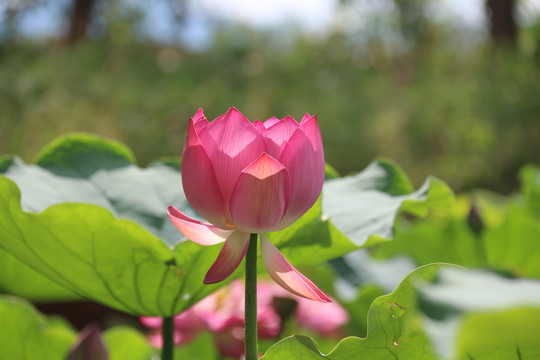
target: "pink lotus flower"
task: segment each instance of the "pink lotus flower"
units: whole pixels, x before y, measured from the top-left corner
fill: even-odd
[[[244,284],[239,280],[234,280],[227,286],[221,288],[203,299],[187,310],[174,317],[174,342],[177,346],[191,341],[202,331],[207,330],[212,332],[214,340],[220,354],[224,356],[240,359],[244,353]],[[308,300],[297,296],[291,295],[274,283],[264,280],[257,283],[257,331],[259,339],[278,337],[282,331],[282,319],[276,308],[275,298],[288,298],[296,301],[296,307],[292,316],[300,326],[325,336],[340,337],[342,328],[349,320],[348,314],[339,303],[335,302],[328,304]],[[162,344],[161,328],[162,319],[158,317],[140,317],[142,324],[153,330],[148,338],[153,346],[160,348]]]
[[[208,329],[213,332],[222,332],[234,327],[238,327],[242,335],[242,349],[243,347],[244,307],[244,284],[238,280],[234,280],[226,287],[222,288],[200,301],[192,308],[203,321]],[[281,319],[272,306],[272,302],[275,292],[268,286],[266,282],[259,282],[257,285],[257,323],[258,321],[257,333],[260,338],[267,338],[276,336],[280,333]]]
[[[222,288],[199,302],[192,308],[205,323],[214,336],[214,340],[221,355],[239,359],[244,353],[244,284],[238,280],[234,280],[229,286]],[[275,310],[272,305],[273,293],[264,282],[257,283],[257,334],[259,339],[270,338],[278,336],[281,330],[281,319]]]
[[[200,331],[206,329],[206,325],[203,319],[201,318],[193,307],[190,309],[179,314],[174,317],[174,322],[173,341],[175,345],[179,345],[187,343],[193,340]],[[161,348],[163,344],[163,340],[161,330],[163,322],[163,318],[159,317],[140,317],[140,320],[143,325],[154,330],[148,337],[150,343],[157,348]]]
[[[260,233],[262,258],[267,271],[274,281],[292,293],[315,301],[330,302],[329,298],[308,279],[296,270],[267,238],[265,233],[284,229],[292,224],[314,204],[320,194],[324,179],[325,167],[321,136],[315,116],[305,115],[299,125],[291,116],[280,120],[274,117],[264,122],[256,121],[252,123],[232,106],[226,113],[209,123],[201,108],[189,122],[186,142],[183,150],[181,171],[183,186],[186,197],[194,209],[211,223],[205,223],[188,217],[173,207],[168,207],[168,214],[176,227],[189,239],[201,245],[212,245],[225,242],[216,260],[207,273],[203,283],[209,284],[219,282],[230,276],[239,265],[247,250],[251,233]]]
[[[203,299],[187,310],[174,317],[174,343],[179,346],[192,341],[202,330],[208,330],[212,332],[215,343],[221,355],[239,359],[244,353],[244,284],[240,281],[236,280],[231,282],[229,286],[221,288]],[[281,319],[272,305],[276,289],[267,282],[260,282],[257,286],[257,331],[259,339],[270,338],[278,336],[281,330]],[[141,323],[152,330],[148,338],[151,344],[160,349],[163,344],[161,330],[162,318],[156,317],[140,317]]]

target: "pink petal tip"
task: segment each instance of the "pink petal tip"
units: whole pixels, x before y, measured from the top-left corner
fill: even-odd
[[[261,234],[261,252],[264,264],[269,274],[274,281],[285,289],[294,294],[312,300],[327,303],[333,302],[329,298],[308,279],[294,268],[271,242],[267,238],[264,234]]]

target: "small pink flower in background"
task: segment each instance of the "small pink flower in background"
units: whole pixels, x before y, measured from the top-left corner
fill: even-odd
[[[227,286],[206,297],[191,308],[175,317],[175,345],[183,344],[193,339],[204,329],[212,332],[217,347],[221,355],[239,359],[244,353],[244,286],[241,280],[234,280]],[[274,307],[274,299],[287,297],[297,301],[297,306],[292,316],[302,327],[326,336],[334,336],[339,335],[339,330],[350,320],[347,312],[336,302],[329,304],[311,301],[288,293],[274,283],[267,281],[260,281],[257,286],[257,319],[258,335],[260,339],[276,337],[282,332],[281,318]],[[162,343],[160,329],[162,318],[142,317],[141,322],[155,331],[148,338],[154,346],[161,347]]]
[[[221,289],[210,295],[196,304],[193,308],[196,312],[204,321],[208,329],[213,332],[218,332],[232,327],[239,326],[242,330],[242,339],[243,337],[244,315],[244,286],[241,281],[235,280],[227,287]],[[264,338],[273,337],[278,335],[280,331],[281,319],[272,306],[273,294],[268,287],[266,283],[262,282],[257,285],[257,304],[258,336]]]
[[[264,122],[256,121],[252,123],[232,106],[226,113],[209,123],[201,108],[189,122],[186,141],[183,152],[181,170],[183,187],[187,199],[194,209],[211,223],[205,223],[188,217],[172,206],[168,207],[168,215],[176,227],[189,239],[201,245],[213,245],[225,242],[216,260],[207,273],[203,283],[209,284],[219,282],[231,275],[241,262],[248,248],[251,233],[260,233],[261,253],[265,267],[274,281],[293,294],[320,302],[331,301],[313,283],[294,268],[268,239],[264,233],[283,229],[291,225],[315,203],[322,189],[325,173],[324,153],[316,116],[305,115],[300,123],[289,117],[280,120],[274,117]]]
[[[203,318],[209,330],[213,333],[216,345],[221,355],[227,356],[235,358],[240,358],[244,353],[244,285],[240,280],[234,280],[228,287],[220,289],[215,293],[202,300],[195,306],[197,314]],[[278,336],[281,330],[281,319],[272,306],[272,295],[266,288],[266,284],[262,283],[257,285],[257,332],[260,339],[270,338]]]
[[[346,310],[342,306],[335,302],[321,306],[322,304],[307,300],[303,298],[297,297],[296,300],[298,303],[295,313],[295,317],[299,325],[322,335],[332,337],[340,337],[339,329],[349,321],[349,316]]]
[[[174,317],[174,331],[173,336],[174,344],[179,345],[187,343],[194,339],[200,331],[206,328],[206,325],[197,313],[192,308],[179,314]],[[153,331],[148,337],[151,344],[156,347],[161,348],[163,343],[161,331],[163,320],[161,317],[140,317],[141,323],[148,328],[153,329]]]

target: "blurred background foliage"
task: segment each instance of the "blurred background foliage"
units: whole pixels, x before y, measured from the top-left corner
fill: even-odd
[[[208,15],[207,25],[212,36],[205,44],[197,44],[197,39],[171,40],[156,39],[149,35],[147,14],[153,3],[101,0],[23,1],[11,0],[1,6],[0,41],[0,154],[16,153],[29,163],[43,146],[59,135],[74,131],[90,132],[118,139],[132,148],[140,164],[144,165],[161,156],[180,156],[188,120],[200,106],[212,120],[233,104],[251,120],[290,115],[298,119],[306,112],[318,113],[327,161],[343,174],[362,169],[376,156],[388,156],[403,166],[417,187],[428,174],[442,178],[456,191],[481,187],[507,194],[518,189],[517,171],[526,163],[538,163],[540,150],[540,19],[528,13],[527,0],[483,0],[484,23],[466,26],[457,19],[439,18],[445,7],[441,0],[341,0],[333,6],[332,27],[307,35],[297,23],[269,28],[250,27]],[[177,35],[185,34],[196,0],[163,0],[173,24],[170,28]],[[54,34],[45,36],[28,35],[24,28],[32,25],[32,15],[38,9],[58,12],[60,21]],[[385,7],[383,12],[360,11],[370,8]]]
[[[396,218],[394,240],[355,254],[360,282],[346,285],[325,267],[308,268],[316,282],[352,291],[352,297],[339,296],[352,317],[346,333],[366,335],[367,309],[378,296],[390,292],[413,267],[443,260],[471,268],[493,270],[514,281],[540,278],[539,256],[540,168],[540,140],[540,0],[335,0],[325,23],[306,31],[301,22],[285,21],[276,26],[258,26],[225,18],[209,5],[220,2],[209,0],[0,0],[0,154],[14,153],[30,163],[45,145],[60,135],[74,131],[94,133],[119,140],[131,148],[142,166],[162,156],[180,156],[189,117],[202,107],[210,120],[236,105],[250,120],[291,115],[299,120],[305,111],[318,114],[328,161],[343,175],[365,168],[378,155],[392,158],[406,170],[416,189],[429,174],[440,177],[459,194],[453,207],[431,211],[426,221],[405,214]],[[94,319],[136,324],[136,319],[125,320],[94,304],[86,304],[85,311],[60,304],[63,312],[78,329]],[[204,13],[207,38],[199,38],[193,31],[193,20]],[[56,19],[53,32],[38,32],[45,13]],[[475,22],[463,21],[473,2],[483,15]],[[322,350],[330,351],[336,339],[317,338]],[[57,304],[40,304],[40,311],[58,314]],[[459,12],[448,15],[449,2],[463,3]],[[528,324],[538,323],[538,314],[527,311]],[[520,323],[520,329],[537,337],[538,332]],[[473,332],[487,339],[495,339],[484,330]],[[299,1],[307,6],[326,1]],[[490,301],[502,297],[494,291]],[[241,0],[228,0],[237,7]],[[201,347],[212,350],[204,341]]]

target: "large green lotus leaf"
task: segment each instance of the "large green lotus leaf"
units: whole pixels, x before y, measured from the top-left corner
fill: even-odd
[[[56,360],[65,359],[71,346],[76,341],[76,334],[71,327],[58,318],[48,318],[36,312],[34,308],[24,300],[18,298],[6,296],[0,296],[0,317],[2,324],[0,327],[0,359],[6,359],[29,360]]]
[[[206,248],[187,242],[179,243],[172,252],[167,244],[177,243],[181,236],[167,218],[165,212],[166,206],[173,203],[188,214],[194,214],[181,191],[179,171],[165,163],[158,163],[146,169],[141,169],[132,164],[132,156],[128,149],[115,142],[88,135],[77,134],[56,140],[39,155],[35,165],[26,165],[16,158],[6,158],[0,162],[0,189],[0,212],[5,215],[0,219],[0,256],[9,260],[0,263],[0,269],[5,275],[0,280],[2,290],[34,300],[65,300],[82,296],[129,313],[148,315],[172,315],[186,308],[217,287],[202,285],[203,276],[217,255],[219,247]],[[21,287],[21,280],[29,280]],[[16,187],[9,179],[17,182]],[[22,189],[22,199],[18,188]]]
[[[18,158],[7,158],[0,162],[0,173],[15,182],[21,191],[21,206],[24,211],[38,213],[53,205],[67,202],[95,204],[108,210],[119,218],[125,218],[135,221],[157,236],[164,240],[170,245],[175,245],[181,236],[165,214],[167,206],[173,204],[189,215],[196,216],[183,195],[179,171],[174,167],[160,162],[143,169],[135,166],[130,150],[119,143],[92,135],[80,134],[71,134],[59,138],[46,147],[38,156],[34,165],[27,165]]]
[[[396,227],[396,236],[392,242],[381,244],[375,251],[377,257],[387,257],[408,255],[419,265],[443,261],[471,267],[488,267],[513,273],[517,276],[540,278],[540,248],[537,243],[540,236],[540,223],[538,218],[528,206],[524,206],[520,198],[509,201],[501,201],[484,192],[477,192],[469,196],[461,196],[455,207],[438,213],[427,221],[412,224],[398,223]],[[469,210],[474,203],[473,211]]]
[[[315,205],[301,218],[293,225],[281,231],[267,234],[269,238],[280,250],[287,259],[295,265],[302,265],[317,264],[353,251],[358,248],[352,241],[335,227],[327,217],[323,215],[321,204],[321,197]]]
[[[169,316],[178,313],[217,287],[202,285],[203,275],[217,255],[217,247],[202,247],[190,242],[181,242],[173,252],[166,244],[139,225],[129,220],[116,218],[108,211],[96,205],[68,203],[55,205],[38,214],[21,211],[18,189],[8,178],[0,177],[0,212],[5,215],[0,218],[0,246],[16,256],[50,279],[82,296],[132,314]]]
[[[66,301],[80,299],[80,296],[46,277],[35,270],[9,253],[0,248],[0,273],[2,274],[0,278],[0,293],[15,295],[38,302],[57,301]]]
[[[453,193],[442,181],[432,178],[427,180],[419,190],[414,191],[405,173],[394,162],[384,159],[378,159],[361,172],[355,175],[339,178],[328,176],[323,188],[322,198],[294,225],[278,233],[270,233],[269,237],[293,264],[315,264],[347,254],[357,249],[388,241],[393,235],[395,220],[399,212],[406,212],[419,216],[425,216],[430,208],[450,206],[454,200]],[[347,261],[347,256],[333,262]]]
[[[454,196],[451,190],[440,180],[433,178],[428,179],[417,191],[413,191],[412,187],[406,175],[397,165],[387,159],[380,159],[370,164],[363,172],[356,175],[326,181],[323,191],[323,208],[324,214],[330,217],[331,224],[350,239],[357,249],[387,242],[394,236],[395,225],[397,216],[400,212],[405,212],[418,216],[426,216],[430,208],[446,208],[454,204]],[[366,266],[364,266],[365,254],[360,251],[350,252],[330,262],[343,279],[355,287],[364,281]],[[410,266],[405,268],[410,271]]]
[[[350,337],[344,339],[327,355],[321,354],[316,343],[309,337],[297,335],[285,339],[272,346],[261,359],[265,360],[311,359],[316,360],[325,359],[338,360],[371,359],[375,360],[384,359],[420,359],[427,360],[436,358],[429,342],[421,327],[421,323],[417,315],[417,292],[415,286],[418,282],[432,281],[441,265],[433,265],[417,269],[407,276],[391,294],[379,297],[372,303],[368,315],[368,334],[366,338]]]
[[[431,207],[447,207],[452,204],[454,199],[452,191],[440,180],[433,178],[428,179],[417,191],[413,190],[407,177],[399,167],[389,160],[379,159],[371,164],[359,174],[330,180],[325,183],[323,190],[323,201],[322,206],[324,214],[330,218],[333,224],[359,247],[372,244],[393,237],[394,222],[399,211],[404,211],[419,216],[425,216]]]

